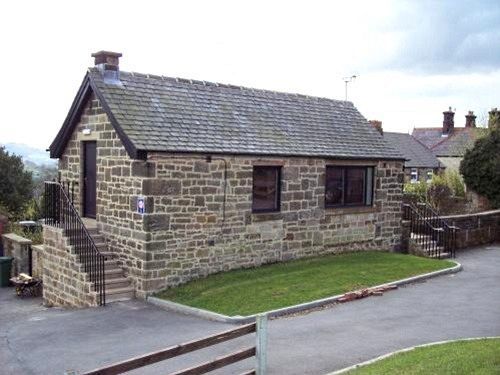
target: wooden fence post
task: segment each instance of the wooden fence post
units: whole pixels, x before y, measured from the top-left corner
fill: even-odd
[[[263,314],[256,316],[256,375],[266,375],[267,359],[267,315]]]

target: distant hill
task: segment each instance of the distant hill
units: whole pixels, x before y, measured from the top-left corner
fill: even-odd
[[[10,153],[15,154],[21,156],[26,165],[33,164],[40,166],[44,165],[49,166],[56,166],[56,160],[49,158],[49,153],[44,150],[33,147],[25,144],[13,143],[6,143],[1,145]]]

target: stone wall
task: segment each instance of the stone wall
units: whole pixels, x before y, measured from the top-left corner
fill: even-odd
[[[30,260],[29,260],[32,241],[26,238],[20,236],[14,233],[8,233],[3,235],[2,234],[2,239],[4,251],[4,255],[14,258],[12,264],[11,273],[11,277],[17,276],[21,273],[30,274]]]
[[[457,248],[463,248],[472,247],[497,241],[500,241],[500,210],[492,210],[473,214],[444,216],[443,218],[450,224],[460,228],[457,234]]]
[[[86,273],[82,270],[77,258],[63,233],[62,229],[56,228],[49,226],[44,226],[43,284],[43,296],[44,304],[51,306],[80,307],[97,306],[97,294],[93,291],[92,284],[88,282]]]
[[[401,237],[401,208],[403,173],[402,162],[390,161],[359,161],[355,162],[295,157],[287,158],[243,156],[214,156],[208,163],[204,155],[149,153],[147,161],[134,161],[129,158],[97,99],[91,97],[60,161],[61,179],[77,181],[82,186],[80,171],[81,167],[82,141],[97,140],[97,226],[135,285],[136,295],[142,297],[151,292],[220,271],[321,254],[358,250],[392,250],[399,248]],[[374,207],[334,209],[324,207],[325,166],[332,164],[354,164],[376,167]],[[282,171],[281,213],[255,214],[251,212],[252,178],[253,165],[281,165]],[[146,200],[145,214],[136,213],[136,206],[139,196]],[[76,189],[77,206],[81,209],[80,189]],[[83,135],[82,128],[91,129],[91,135]]]
[[[441,216],[450,225],[458,227],[456,242],[458,249],[468,248],[495,242],[500,240],[500,210],[494,210],[471,214],[459,215]],[[402,251],[414,254],[419,254],[420,248],[415,242],[410,240],[410,232],[411,224],[409,220],[402,220]]]
[[[144,162],[133,160],[129,158],[123,145],[113,128],[98,99],[92,94],[85,106],[80,119],[73,133],[59,162],[59,169],[62,180],[76,183],[74,194],[75,206],[82,216],[82,195],[83,177],[80,172],[83,168],[83,141],[96,141],[97,150],[96,154],[97,172],[97,209],[96,218],[99,229],[104,235],[109,245],[111,250],[121,255],[122,264],[128,272],[133,272],[132,279],[136,280],[142,277],[142,273],[138,271],[142,269],[141,257],[136,255],[137,250],[143,249],[143,242],[149,237],[143,230],[143,218],[139,215],[135,215],[130,203],[131,197],[142,193],[142,171],[147,175],[147,167],[144,172]],[[89,129],[91,134],[83,134],[83,129]]]
[[[401,162],[378,162],[363,161],[353,162],[308,158],[263,158],[238,156],[216,157],[209,164],[202,155],[183,156],[179,155],[151,154],[148,161],[156,167],[149,169],[155,177],[144,178],[142,195],[146,198],[146,213],[144,217],[144,230],[150,234],[150,239],[144,243],[143,264],[145,273],[140,287],[144,293],[187,281],[194,278],[235,268],[257,266],[262,264],[322,254],[361,250],[393,250],[400,245],[401,229],[400,224],[403,174]],[[334,164],[372,165],[376,167],[374,206],[342,209],[324,208],[325,167]],[[263,214],[252,213],[252,173],[254,165],[280,165],[282,169],[281,211],[277,213]],[[224,194],[224,175],[227,176],[226,196]]]
[[[32,276],[35,277],[39,278],[43,278],[43,268],[44,250],[44,246],[42,245],[33,245],[32,248]]]

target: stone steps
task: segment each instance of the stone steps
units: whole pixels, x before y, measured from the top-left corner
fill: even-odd
[[[420,247],[421,252],[426,256],[432,258],[449,258],[450,254],[444,251],[444,246],[438,246],[436,240],[432,239],[432,236],[428,235],[423,235],[412,232],[410,236],[411,240],[419,240],[415,243]]]
[[[106,301],[107,303],[114,302],[130,300],[130,299],[134,298],[135,294],[134,290],[133,288],[129,286],[130,287],[118,288],[114,288],[108,289],[108,287],[106,287]]]
[[[135,291],[129,279],[125,275],[123,269],[121,268],[116,255],[110,251],[103,235],[99,233],[97,227],[94,226],[86,228],[91,236],[99,252],[105,259],[104,263],[105,267],[104,271],[105,277],[105,282],[106,302],[125,301],[135,297]],[[76,254],[78,254],[79,247],[77,238],[72,246]],[[84,261],[87,256],[91,257],[93,255],[87,255],[83,254],[76,258]],[[71,231],[67,231],[67,235],[71,235]]]

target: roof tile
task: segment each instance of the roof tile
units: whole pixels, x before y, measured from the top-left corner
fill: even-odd
[[[136,148],[146,151],[191,151],[215,153],[293,155],[350,158],[402,159],[401,153],[389,145],[350,102],[300,95],[245,88],[237,86],[124,72],[120,72],[120,85],[105,83],[98,69],[90,68],[89,73],[90,78],[109,107],[120,126]]]

